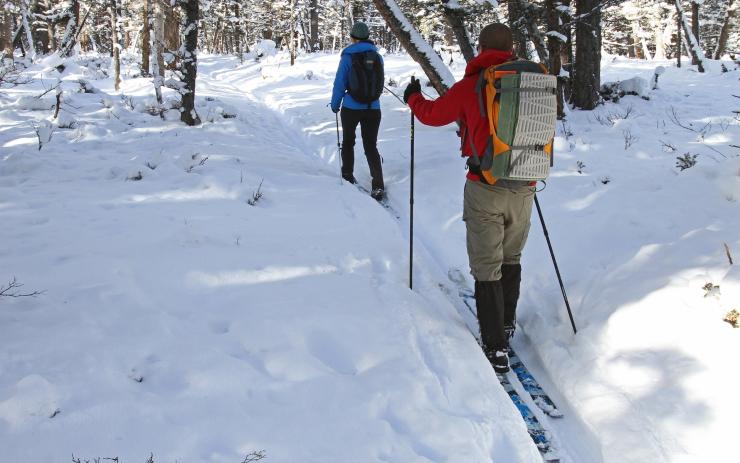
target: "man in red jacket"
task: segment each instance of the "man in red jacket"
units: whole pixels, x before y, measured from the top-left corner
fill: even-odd
[[[530,182],[503,180],[490,184],[480,175],[478,163],[470,161],[470,157],[484,152],[490,136],[490,130],[486,114],[482,112],[476,87],[480,72],[491,66],[517,59],[513,52],[513,39],[510,29],[502,24],[490,24],[481,31],[478,47],[479,54],[467,64],[464,78],[451,87],[444,95],[433,101],[427,100],[422,96],[419,81],[413,79],[405,90],[404,99],[420,122],[433,126],[441,126],[455,122],[459,125],[462,155],[468,158],[468,170],[464,193],[463,219],[466,224],[466,241],[471,273],[475,279],[475,296],[482,343],[485,353],[499,374],[509,370],[508,355],[508,340],[513,336],[521,275],[520,257],[528,235],[534,192]]]

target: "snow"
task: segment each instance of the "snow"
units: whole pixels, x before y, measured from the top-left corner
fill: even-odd
[[[0,298],[0,440],[4,460],[30,463],[118,456],[121,461],[171,461],[240,462],[251,451],[265,450],[267,462],[542,462],[519,417],[470,333],[471,319],[443,289],[449,268],[468,270],[461,210],[465,170],[454,128],[415,126],[414,291],[408,289],[409,111],[391,95],[382,96],[383,118],[379,142],[389,199],[400,221],[339,177],[334,115],[326,108],[339,54],[302,55],[292,68],[285,53],[256,63],[200,54],[196,107],[205,123],[192,129],[179,122],[179,110],[169,108],[163,119],[144,110],[154,102],[152,80],[129,77],[115,93],[112,79],[88,71],[89,56],[60,74],[38,62],[26,72],[35,82],[2,91],[0,145],[0,288],[15,276],[25,290],[45,291],[37,297]],[[731,395],[740,385],[735,373],[740,332],[721,319],[732,309],[740,310],[740,157],[740,124],[732,116],[737,72],[700,74],[664,62],[605,57],[601,71],[604,81],[650,80],[657,64],[666,68],[649,101],[630,95],[589,112],[571,111],[557,131],[554,170],[545,190],[538,194],[579,331],[573,336],[536,214],[523,259],[524,274],[515,347],[566,415],[560,420],[542,418],[560,447],[562,463],[730,461],[735,453],[733,438],[740,408]],[[61,79],[64,98],[60,119],[74,113],[75,128],[50,123],[53,109],[28,103]],[[403,77],[422,72],[407,56],[387,54],[385,74]],[[368,187],[369,173],[357,140],[355,176]],[[677,155],[698,154],[696,165],[680,172],[675,166]],[[34,126],[54,131],[40,152]],[[594,118],[627,113],[606,126]],[[79,92],[83,77],[98,93]],[[638,140],[625,150],[625,131]],[[705,284],[720,286],[706,298]],[[724,244],[736,261],[730,267]],[[164,88],[166,102],[175,92]]]
[[[557,31],[549,31],[545,34],[548,36],[554,37],[561,41],[561,42],[566,43],[567,41],[567,37],[563,34]]]

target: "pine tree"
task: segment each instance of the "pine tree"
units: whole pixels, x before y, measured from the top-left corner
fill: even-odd
[[[601,29],[600,25],[601,15],[601,0],[576,0],[576,14],[578,18],[576,22],[576,53],[572,79],[578,85],[573,85],[572,90],[571,101],[575,107],[583,109],[593,109],[601,102],[599,93],[600,85],[601,43]]]

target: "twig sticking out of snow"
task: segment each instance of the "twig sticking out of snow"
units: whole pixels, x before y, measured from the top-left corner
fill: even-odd
[[[255,206],[258,201],[263,197],[263,193],[261,191],[261,187],[264,180],[265,179],[262,179],[259,185],[257,190],[252,194],[252,198],[249,199],[245,202],[251,206]]]
[[[264,450],[259,451],[251,452],[245,457],[245,459],[241,462],[244,463],[251,463],[259,461],[265,458],[266,458],[266,454]]]
[[[48,120],[43,120],[37,125],[33,125],[34,130],[37,136],[38,140],[39,152],[44,145],[50,142],[52,137],[54,128],[52,124]]]
[[[16,298],[23,297],[34,297],[40,295],[44,293],[44,291],[35,291],[28,293],[22,293],[15,291],[25,285],[18,283],[14,276],[11,281],[5,286],[0,286],[0,297],[12,297]]]

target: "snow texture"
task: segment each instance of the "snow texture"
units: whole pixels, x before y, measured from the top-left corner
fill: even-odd
[[[454,127],[436,128],[415,124],[414,291],[407,289],[409,209],[409,112],[386,93],[379,141],[389,201],[400,220],[339,177],[335,117],[326,107],[339,56],[320,53],[300,57],[294,67],[281,52],[267,60],[240,64],[238,58],[200,55],[196,110],[208,116],[200,127],[184,127],[175,108],[154,116],[144,109],[155,101],[150,79],[129,77],[116,93],[112,80],[87,66],[109,58],[91,55],[67,62],[65,74],[38,63],[24,72],[34,83],[5,89],[0,100],[0,288],[14,277],[28,290],[45,291],[37,297],[0,298],[0,447],[3,461],[33,463],[118,456],[122,461],[203,462],[240,462],[251,451],[266,450],[266,462],[509,463],[542,461],[513,405],[499,384],[469,330],[474,324],[446,283],[451,267],[467,272],[465,228],[461,218],[465,172]],[[737,78],[734,72],[700,74],[662,62],[604,57],[603,80],[650,79],[658,63],[666,69],[649,102],[630,95],[589,112],[569,111],[555,138],[555,164],[546,189],[538,194],[580,333],[573,336],[536,214],[523,256],[523,280],[515,348],[566,417],[542,421],[552,429],[563,463],[615,463],[732,461],[739,405],[731,396],[740,386],[736,369],[740,332],[721,319],[732,309],[740,309],[740,158],[740,124],[733,115]],[[73,129],[50,124],[52,110],[25,104],[59,82],[77,123]],[[405,78],[421,71],[406,55],[385,56],[387,74]],[[355,175],[366,188],[371,180],[357,140]],[[39,150],[34,126],[53,128],[53,137]],[[677,155],[697,154],[697,164],[683,171],[675,167]],[[622,136],[629,131],[638,140],[625,150]],[[97,93],[79,92],[83,77]],[[172,89],[163,88],[165,102],[177,97]],[[706,284],[720,288],[706,297]],[[459,79],[464,61],[452,68]],[[736,261],[730,267],[724,244]]]

